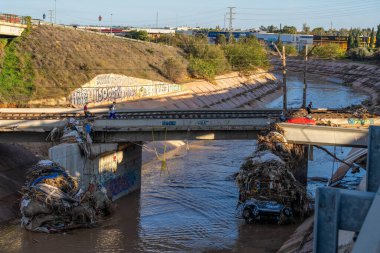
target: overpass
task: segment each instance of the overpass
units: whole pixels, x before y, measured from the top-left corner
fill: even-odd
[[[0,20],[0,37],[19,37],[27,26],[24,24],[17,23],[13,23],[7,22]]]
[[[270,124],[276,121],[281,116],[281,110],[188,110],[166,111],[163,110],[159,111],[126,111],[118,113],[119,118],[115,119],[107,119],[107,114],[98,112],[94,118],[93,125],[95,143],[114,143],[142,141],[185,140],[225,140],[256,139],[257,133],[265,128]],[[38,142],[45,141],[50,131],[57,127],[62,127],[67,124],[67,117],[83,117],[80,111],[69,111],[56,113],[12,112],[0,112],[0,142]]]
[[[217,110],[206,109],[198,110],[136,110],[118,111],[118,119],[108,119],[106,109],[95,109],[93,119],[94,143],[115,143],[145,141],[184,140],[229,140],[256,139],[257,133],[278,120],[281,115],[282,111],[277,109],[249,110],[245,109]],[[0,142],[44,142],[53,128],[66,126],[68,117],[83,118],[83,111],[76,109],[56,108],[44,109],[0,109]],[[285,137],[290,143],[358,147],[366,147],[368,130],[364,128],[355,128],[362,124],[349,118],[352,115],[336,110],[327,110],[325,111],[314,111],[313,116],[326,119],[331,123],[347,126],[347,128],[320,126],[299,125],[283,123],[279,124],[284,131]],[[374,118],[367,124],[380,125],[380,119]]]

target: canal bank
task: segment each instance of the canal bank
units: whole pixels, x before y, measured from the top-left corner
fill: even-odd
[[[309,59],[307,63],[307,75],[311,74],[314,75],[340,79],[345,84],[369,96],[366,106],[375,113],[380,113],[380,66],[371,64],[365,64],[349,61],[339,61],[327,60]],[[288,58],[287,63],[287,70],[291,73],[296,73],[303,75],[305,64],[304,60],[296,58]],[[281,62],[277,59],[272,59],[272,62],[276,68],[281,68]]]

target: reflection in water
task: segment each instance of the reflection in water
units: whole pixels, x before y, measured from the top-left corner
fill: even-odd
[[[350,87],[331,82],[322,81],[316,76],[310,75],[308,78],[307,100],[307,104],[312,100],[314,108],[343,108],[355,104],[359,104],[369,97],[365,93],[355,90],[355,91]],[[303,79],[298,76],[288,76],[287,84],[288,108],[300,108],[302,104],[303,92]],[[283,102],[283,98],[279,97],[266,105],[267,108],[282,108]]]
[[[294,230],[297,224],[287,226],[267,225],[245,225],[243,221],[236,216],[236,207],[238,192],[233,177],[246,157],[254,150],[255,141],[211,141],[193,143],[189,150],[177,150],[172,158],[168,160],[169,174],[160,175],[160,162],[153,162],[145,165],[142,171],[142,190],[117,201],[116,212],[98,228],[77,230],[62,234],[44,234],[32,233],[22,230],[18,223],[0,228],[0,252],[42,253],[46,252],[67,253],[86,252],[90,253],[147,252],[181,252],[185,251],[198,252],[275,252]],[[354,93],[350,88],[332,84],[309,83],[308,98],[318,107],[337,107],[359,102],[365,98],[362,94]],[[289,105],[300,106],[302,97],[302,82],[290,77],[289,87],[300,87],[289,91]],[[272,102],[270,106],[275,107],[282,106],[281,98]],[[318,165],[318,170],[325,167]]]

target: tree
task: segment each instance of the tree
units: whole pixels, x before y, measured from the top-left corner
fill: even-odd
[[[314,28],[312,31],[312,34],[315,35],[320,35],[320,36],[324,35],[325,31],[323,27],[316,27],[318,28]]]
[[[338,35],[341,36],[349,36],[349,30],[344,28],[342,28],[338,31]]]
[[[308,24],[306,23],[303,24],[302,32],[306,34],[309,34],[310,32],[310,26],[306,25]]]
[[[360,36],[361,34],[360,30],[356,30],[358,31],[355,31],[354,40],[354,48],[356,48],[360,47],[361,43],[360,43],[361,41]]]
[[[133,30],[128,33],[127,37],[131,37],[130,38],[139,40],[146,41],[149,39],[149,35],[148,35],[147,31],[141,30]]]
[[[215,44],[220,45],[225,45],[227,44],[227,40],[225,35],[223,34],[218,34],[215,41]]]
[[[349,33],[348,42],[347,40],[348,46],[347,44],[348,49],[352,49],[355,48],[354,35],[352,29],[350,29]]]
[[[274,26],[275,25],[271,25],[267,27],[267,31],[270,33],[274,33],[279,31],[278,27]]]
[[[282,30],[282,33],[287,34],[297,34],[297,28],[294,26],[284,26]]]
[[[380,25],[378,25],[377,28],[376,38],[376,42],[375,46],[376,48],[380,48]]]
[[[370,36],[370,43],[369,47],[372,48],[374,47],[375,43],[374,44],[375,36],[374,28],[372,28]]]
[[[267,27],[266,27],[262,25],[259,27],[260,32],[261,31],[267,31]]]

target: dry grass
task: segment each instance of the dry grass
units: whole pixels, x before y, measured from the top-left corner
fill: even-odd
[[[35,75],[35,85],[36,89],[33,98],[48,98],[68,95],[69,92],[89,81],[97,75],[113,73],[154,80],[169,81],[163,74],[164,62],[171,58],[180,59],[184,62],[186,62],[181,53],[178,49],[154,44],[142,43],[134,41],[128,41],[85,32],[77,30],[45,26],[41,26],[34,28],[29,36],[19,45],[18,49],[31,54]]]

